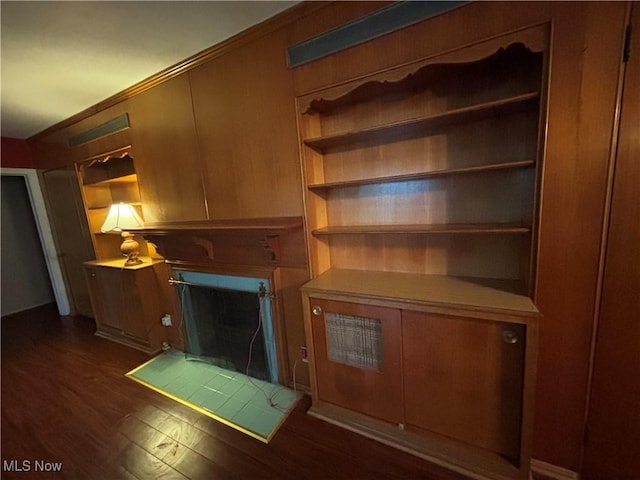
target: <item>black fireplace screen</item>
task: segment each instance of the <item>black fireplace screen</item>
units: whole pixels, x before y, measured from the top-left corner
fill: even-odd
[[[263,328],[258,328],[263,315],[260,298],[257,293],[222,289],[193,285],[181,285],[181,299],[186,339],[186,351],[188,358],[208,362],[229,370],[235,371],[268,381],[278,381],[271,377],[265,345]],[[252,359],[249,365],[249,353]]]

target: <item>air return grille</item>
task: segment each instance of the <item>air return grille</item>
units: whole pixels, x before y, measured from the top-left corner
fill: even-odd
[[[328,356],[329,360],[359,368],[382,371],[383,354],[381,321],[377,319],[331,313],[327,312],[325,318]]]

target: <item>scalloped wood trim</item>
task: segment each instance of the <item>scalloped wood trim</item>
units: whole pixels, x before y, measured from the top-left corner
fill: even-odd
[[[467,62],[428,63],[398,80],[389,80],[385,79],[370,81],[357,86],[343,95],[335,98],[327,98],[323,97],[312,100],[303,114],[313,114],[318,113],[326,115],[342,106],[357,103],[390,94],[409,96],[418,94],[427,89],[433,80],[460,74],[469,66],[495,63],[503,61],[513,62],[512,57],[523,57],[527,55],[536,55],[527,46],[520,42],[515,42],[505,47],[501,46],[491,54],[483,58]]]
[[[509,33],[479,41],[425,58],[370,74],[325,88],[304,94],[299,97],[299,111],[305,113],[313,113],[319,95],[322,95],[322,101],[334,102],[369,84],[380,83],[391,83],[396,84],[403,81],[420,70],[442,66],[461,64],[470,64],[488,60],[513,44],[522,44],[530,53],[537,53],[544,52],[548,46],[549,38],[548,22],[525,27]]]

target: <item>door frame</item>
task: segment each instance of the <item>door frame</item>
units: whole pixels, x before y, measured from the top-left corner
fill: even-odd
[[[3,168],[0,168],[0,175],[5,176],[12,176],[24,178],[41,245],[43,250],[46,265],[59,314],[64,315],[70,315],[70,306],[68,294],[62,271],[56,246],[53,236],[37,171],[35,169],[15,168]]]

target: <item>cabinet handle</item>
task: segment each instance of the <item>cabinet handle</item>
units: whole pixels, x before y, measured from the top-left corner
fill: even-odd
[[[318,316],[322,315],[322,308],[319,306],[317,305],[312,307],[312,311],[313,315]]]
[[[90,275],[92,277],[96,277],[96,275],[93,271]]]
[[[511,330],[504,330],[502,333],[502,337],[504,342],[508,344],[515,344],[518,342],[519,338],[518,334],[515,331]]]

